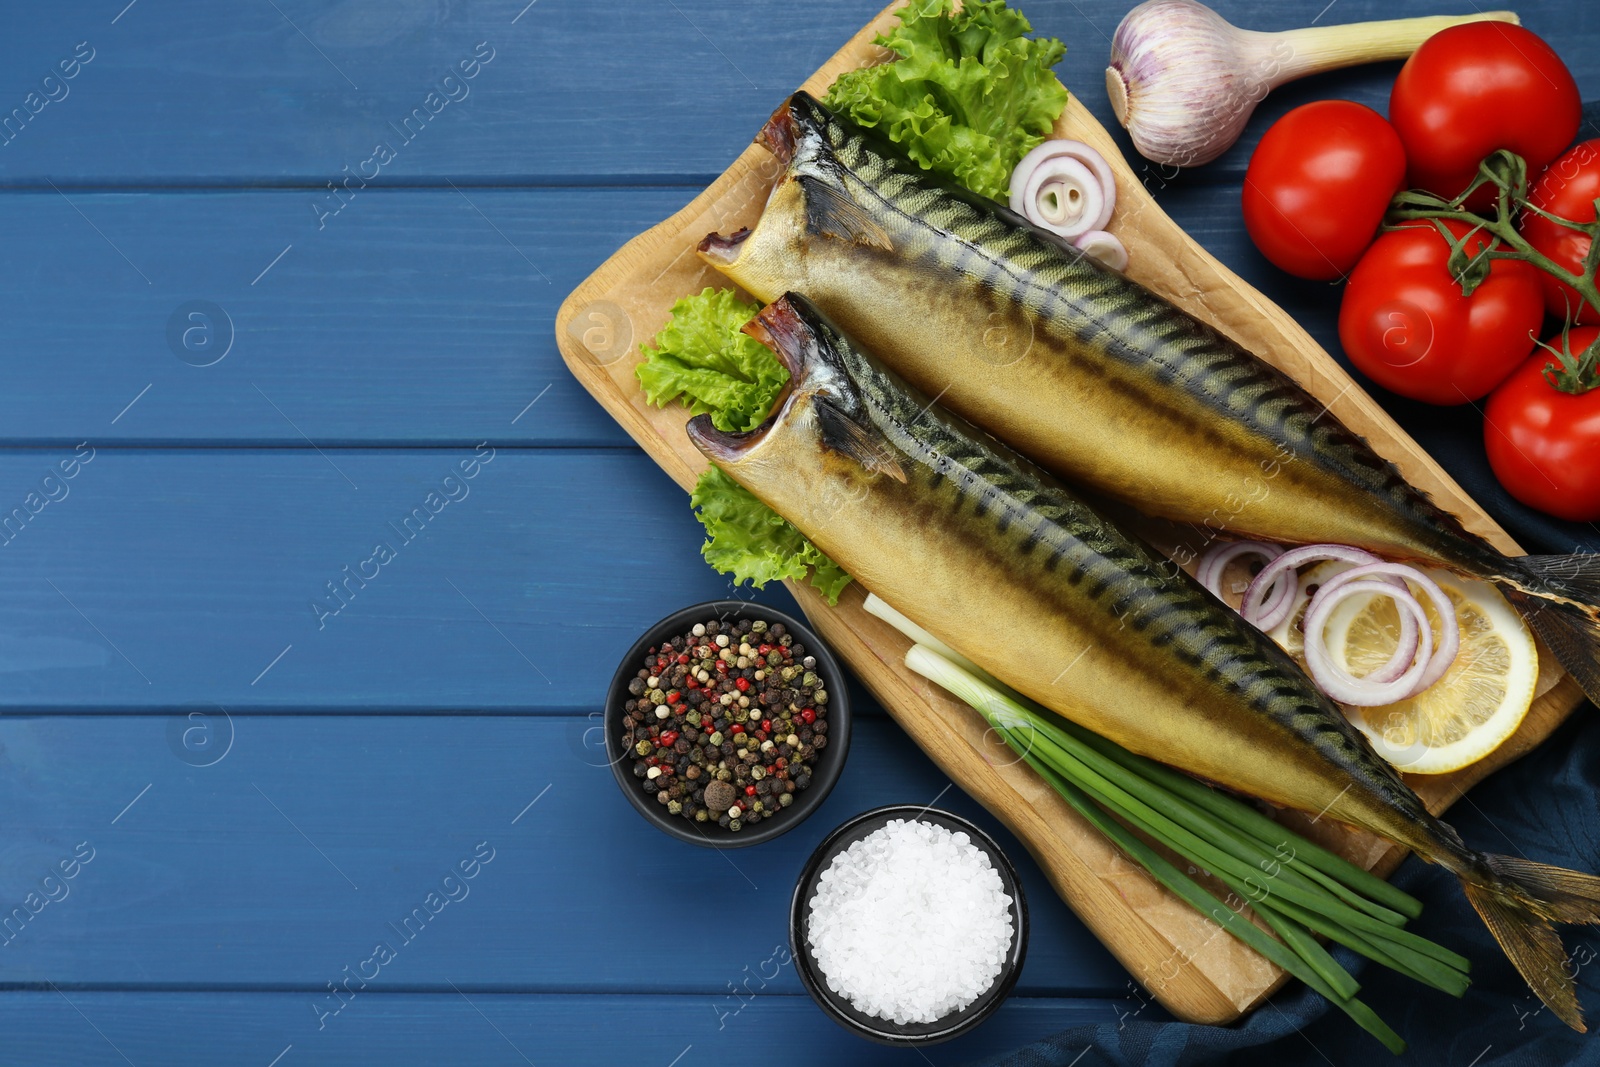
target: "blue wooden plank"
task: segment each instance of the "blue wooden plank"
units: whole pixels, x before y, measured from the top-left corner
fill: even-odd
[[[319,189],[357,170],[379,140],[394,145],[397,158],[379,171],[378,182],[559,183],[626,180],[708,181],[745,145],[771,109],[877,11],[878,0],[826,0],[804,5],[755,5],[733,0],[688,0],[626,7],[503,0],[453,5],[346,0],[333,6],[290,0],[273,5],[219,5],[188,1],[135,5],[119,18],[76,5],[37,5],[15,14],[0,50],[0,114],[55,94],[0,149],[0,181],[43,186],[46,180],[75,185],[296,183]],[[1027,0],[1022,6],[1040,32],[1059,35],[1070,47],[1058,73],[1105,124],[1113,123],[1102,84],[1111,33],[1129,4],[1097,0]],[[1346,0],[1329,12],[1323,0],[1220,0],[1213,6],[1240,25],[1257,30],[1435,12],[1439,6]],[[1600,91],[1600,29],[1592,8],[1524,5],[1527,24],[1554,42],[1591,96]],[[1245,137],[1250,145],[1271,118],[1298,102],[1337,95],[1383,106],[1397,63],[1317,79],[1274,93]],[[85,40],[95,56],[72,80],[53,87],[40,85]],[[474,78],[447,87],[444,80],[484,41],[495,56]],[[1236,181],[1247,147],[1204,173]],[[445,102],[435,116],[426,110],[428,92]],[[399,129],[418,107],[429,117]]]
[[[703,996],[640,995],[632,996],[476,994],[365,994],[342,1016],[319,1032],[302,996],[283,994],[198,993],[186,994],[45,992],[0,995],[0,1018],[10,1063],[70,1063],[82,1067],[249,1065],[284,1067],[378,1063],[399,1067],[470,1064],[476,1067],[524,1067],[528,1064],[634,1064],[643,1067],[717,1067],[729,1063],[800,1065],[904,1064],[910,1067],[968,1062],[1040,1039],[1068,1027],[1116,1022],[1128,1008],[1119,1000],[1051,1000],[1014,997],[977,1030],[946,1045],[918,1051],[874,1046],[834,1025],[803,995],[763,995],[744,1000],[738,1014]]]
[[[0,397],[0,440],[28,443],[129,442],[248,442],[256,444],[440,443],[623,444],[628,439],[569,376],[555,347],[554,318],[558,302],[620,244],[683,206],[693,189],[520,191],[446,190],[365,193],[319,232],[308,193],[106,194],[11,193],[0,197],[0,226],[8,235],[9,254],[0,261],[0,287],[9,295],[0,330],[11,385]]]
[[[55,983],[65,988],[220,988],[301,991],[307,1003],[363,970],[375,991],[645,991],[726,995],[784,943],[793,882],[813,848],[830,829],[861,810],[889,803],[939,803],[998,831],[998,823],[958,790],[885,718],[859,722],[840,783],[812,817],[769,844],[724,854],[664,836],[632,810],[594,746],[590,717],[475,717],[225,716],[213,708],[210,716],[0,717],[0,808],[7,812],[0,848],[0,986]],[[1128,975],[1060,903],[1020,845],[1002,831],[1000,839],[1023,873],[1034,926],[1020,988],[1031,994],[1124,995]],[[768,992],[802,993],[792,969],[767,971]],[[388,943],[394,958],[371,963],[378,942]]]
[[[698,559],[703,535],[683,493],[639,451],[510,450],[487,444],[480,449],[352,450],[89,450],[80,464],[70,448],[0,452],[0,671],[0,708],[61,711],[188,707],[337,709],[379,712],[426,710],[540,711],[586,709],[599,699],[621,654],[649,623],[685,605],[730,594],[730,584]]]

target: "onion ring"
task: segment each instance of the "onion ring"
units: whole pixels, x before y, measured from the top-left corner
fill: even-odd
[[[1248,541],[1219,543],[1202,554],[1195,575],[1197,581],[1221,600],[1223,595],[1220,585],[1222,575],[1228,563],[1242,555],[1257,555],[1269,562],[1285,551],[1278,546],[1262,542]]]
[[[1382,562],[1377,556],[1354,547],[1331,544],[1317,544],[1291,549],[1269,562],[1257,575],[1245,592],[1239,613],[1249,622],[1263,630],[1271,630],[1281,624],[1292,611],[1297,582],[1277,583],[1278,577],[1309,563],[1329,559],[1363,565]]]
[[[1110,269],[1117,271],[1125,270],[1129,261],[1129,256],[1125,247],[1117,237],[1105,230],[1091,230],[1076,238],[1073,243],[1078,249]]]
[[[1308,670],[1323,692],[1336,701],[1347,705],[1369,707],[1391,704],[1414,695],[1426,686],[1421,684],[1433,658],[1432,633],[1420,602],[1407,591],[1403,594],[1388,583],[1375,580],[1348,580],[1335,586],[1330,578],[1313,600],[1306,614],[1304,651]],[[1346,598],[1365,594],[1387,595],[1393,598],[1399,611],[1412,618],[1418,629],[1418,646],[1412,661],[1399,676],[1383,682],[1354,676],[1341,665],[1334,663],[1323,639],[1323,630],[1333,609]]]
[[[1428,575],[1416,568],[1401,564],[1381,562],[1357,567],[1333,576],[1324,583],[1317,596],[1337,591],[1350,583],[1378,576],[1385,576],[1413,583],[1420,587],[1432,602],[1440,621],[1440,637],[1438,645],[1427,659],[1426,667],[1413,691],[1404,696],[1413,696],[1434,684],[1446,673],[1459,651],[1460,633],[1454,605],[1439,586]],[[1422,613],[1422,636],[1419,642],[1426,648],[1432,645],[1432,629]],[[1410,600],[1419,600],[1408,588],[1407,593]],[[1307,636],[1310,644],[1309,626]]]
[[[1105,158],[1088,144],[1069,140],[1050,140],[1038,145],[1022,159],[1012,173],[1010,183],[1010,208],[1035,225],[1071,239],[1093,230],[1103,229],[1110,219],[1116,200],[1115,178]]]

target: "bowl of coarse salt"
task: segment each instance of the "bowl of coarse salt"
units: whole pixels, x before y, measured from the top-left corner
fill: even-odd
[[[870,810],[838,826],[816,849],[799,877],[791,907],[791,948],[802,983],[824,1012],[845,1028],[877,1042],[900,1046],[936,1044],[972,1030],[997,1010],[1017,981],[1026,953],[1029,916],[1015,869],[991,836],[952,812],[914,805],[899,805]]]

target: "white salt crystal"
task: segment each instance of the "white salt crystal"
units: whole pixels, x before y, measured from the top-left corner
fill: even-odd
[[[933,1022],[966,1008],[995,982],[1009,953],[1013,937],[1009,895],[987,855],[964,834],[933,823],[896,819],[839,853],[821,875],[816,892],[809,902],[808,943],[827,986],[861,1012],[900,1024]]]

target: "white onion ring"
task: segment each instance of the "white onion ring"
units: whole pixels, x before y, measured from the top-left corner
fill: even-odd
[[[1129,256],[1125,247],[1118,238],[1104,230],[1091,230],[1074,239],[1074,246],[1110,269],[1117,271],[1125,270],[1129,261]]]
[[[1459,652],[1460,636],[1454,605],[1438,585],[1426,574],[1416,568],[1396,563],[1380,562],[1354,568],[1329,578],[1318,592],[1319,600],[1325,593],[1336,592],[1351,583],[1382,576],[1413,583],[1420,587],[1432,602],[1440,620],[1441,635],[1438,646],[1429,655],[1425,650],[1417,653],[1418,663],[1427,658],[1426,666],[1413,690],[1403,696],[1413,696],[1434,684],[1444,675]],[[1418,616],[1421,620],[1420,646],[1424,650],[1432,647],[1432,630],[1418,604]],[[1417,601],[1416,595],[1407,588],[1404,598],[1393,593],[1387,593],[1399,603],[1406,599]],[[1311,627],[1307,625],[1307,646],[1311,644]]]
[[[1383,562],[1377,556],[1354,547],[1332,544],[1318,544],[1292,549],[1273,559],[1257,575],[1245,592],[1239,611],[1246,620],[1264,631],[1270,631],[1282,623],[1292,611],[1297,582],[1277,583],[1279,577],[1309,563],[1330,559],[1361,565]]]
[[[1278,546],[1262,542],[1248,541],[1218,543],[1201,555],[1195,575],[1197,581],[1220,599],[1224,599],[1220,585],[1222,575],[1228,563],[1242,555],[1257,555],[1269,562],[1285,551]]]
[[[1336,586],[1332,578],[1317,593],[1307,611],[1304,625],[1306,666],[1318,685],[1329,697],[1343,704],[1366,707],[1383,706],[1412,696],[1426,687],[1423,680],[1434,655],[1431,631],[1421,604],[1409,591],[1402,593],[1389,584],[1374,580],[1348,580]],[[1388,681],[1376,682],[1368,678],[1358,678],[1333,661],[1323,639],[1323,630],[1333,609],[1346,598],[1365,594],[1392,596],[1403,617],[1409,617],[1418,628],[1418,648],[1413,660],[1403,673]],[[1343,572],[1335,578],[1354,572]]]
[[[1093,230],[1102,230],[1109,221],[1117,198],[1115,179],[1108,163],[1098,151],[1080,141],[1050,140],[1038,145],[1022,159],[1012,173],[1010,183],[1010,208],[1036,225],[1070,239]],[[1074,189],[1081,195],[1081,206],[1075,211],[1065,210],[1065,200]],[[1056,209],[1046,208],[1046,197],[1055,196]]]
[[[1362,677],[1363,681],[1380,684],[1392,682],[1404,675],[1417,659],[1420,637],[1418,618],[1426,618],[1408,610],[1398,610],[1401,628],[1396,647],[1385,664]],[[1388,591],[1380,594],[1395,599],[1416,600],[1415,596],[1401,579],[1385,578],[1375,580],[1369,576],[1366,580],[1368,585],[1378,584]],[[1315,596],[1320,598],[1324,592],[1333,592],[1344,585],[1364,580],[1359,578],[1335,581],[1348,571],[1331,576],[1321,584]],[[1308,638],[1323,647],[1322,630],[1306,630],[1304,624],[1302,628]],[[1431,652],[1432,636],[1430,627],[1428,635],[1428,652],[1421,657],[1426,659]]]
[[[1104,191],[1089,168],[1080,161],[1069,156],[1054,156],[1044,161],[1029,175],[1024,194],[1023,213],[1034,224],[1069,239],[1073,239],[1096,228],[1102,214],[1107,214]]]

